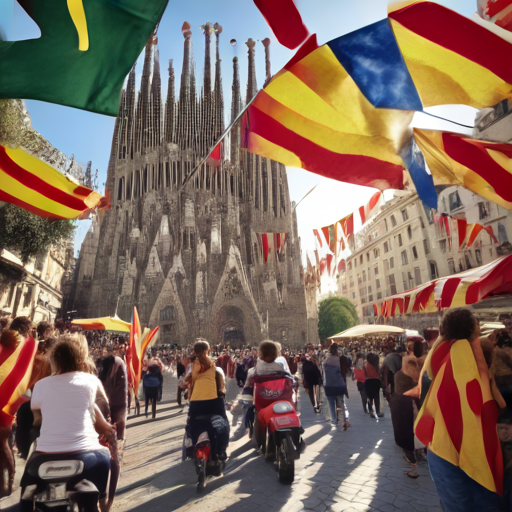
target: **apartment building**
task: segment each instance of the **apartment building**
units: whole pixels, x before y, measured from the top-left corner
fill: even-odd
[[[379,306],[386,297],[409,290],[428,281],[480,266],[510,252],[509,233],[512,237],[512,215],[506,210],[461,187],[445,187],[439,194],[438,216],[442,213],[449,215],[448,232],[443,222],[436,222],[432,211],[424,206],[415,191],[395,192],[395,197],[384,205],[379,212],[355,237],[352,247],[352,254],[347,258],[345,270],[338,275],[338,293],[352,300],[362,321],[371,323],[375,321],[374,304]],[[484,227],[491,226],[499,243],[495,244],[487,232],[482,231],[474,244],[468,249],[459,250],[458,232],[455,217],[466,219],[468,223],[481,223]]]

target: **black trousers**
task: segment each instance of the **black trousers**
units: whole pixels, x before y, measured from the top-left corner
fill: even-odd
[[[152,413],[153,420],[156,416],[156,408],[159,388],[157,387],[152,388],[144,387],[145,401],[145,414],[147,418],[148,412],[148,408],[151,401]]]

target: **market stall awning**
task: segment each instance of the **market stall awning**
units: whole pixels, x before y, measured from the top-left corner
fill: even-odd
[[[72,321],[71,323],[80,327],[85,330],[102,330],[120,332],[125,332],[129,333],[130,331],[131,324],[122,320],[116,315],[112,317],[107,317],[88,319],[77,319]]]
[[[424,283],[420,286],[408,291],[388,297],[379,305],[373,308],[378,312],[377,316],[389,317],[422,312],[431,312],[474,304],[489,297],[500,295],[512,295],[512,254],[497,259],[492,262],[477,268]]]
[[[375,325],[369,324],[367,325],[359,325],[339,333],[329,338],[330,340],[335,341],[339,339],[372,335],[397,334],[401,334],[405,333],[405,329],[404,329],[390,325]]]

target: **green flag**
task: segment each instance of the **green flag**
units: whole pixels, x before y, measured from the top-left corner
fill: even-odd
[[[120,94],[124,80],[151,35],[169,0],[17,0],[39,27],[42,35],[38,39],[10,42],[0,41],[0,98],[35,99],[74,107],[112,116],[117,115]]]

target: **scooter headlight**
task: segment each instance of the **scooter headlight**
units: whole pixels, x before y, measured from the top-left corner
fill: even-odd
[[[45,480],[49,480],[61,477],[68,478],[82,473],[84,466],[84,462],[77,460],[58,460],[54,461],[49,461],[41,464],[38,469],[38,474],[41,479]]]
[[[291,412],[295,409],[293,407],[290,403],[286,402],[278,402],[273,405],[273,412],[277,414],[282,414],[286,413]]]

